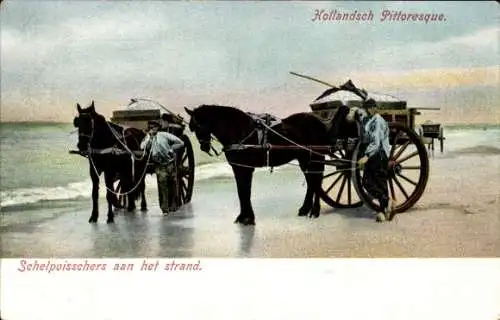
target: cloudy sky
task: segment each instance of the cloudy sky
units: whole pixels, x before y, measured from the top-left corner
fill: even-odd
[[[194,106],[206,103],[237,106],[248,111],[267,111],[282,116],[295,112],[308,110],[309,103],[326,88],[322,85],[290,75],[290,70],[310,75],[338,85],[351,77],[357,85],[369,90],[394,94],[416,107],[442,107],[435,117],[445,122],[500,122],[499,69],[500,6],[494,2],[350,2],[238,2],[84,1],[5,1],[1,5],[1,121],[35,120],[71,122],[77,102],[87,105],[93,98],[99,111],[107,116],[127,103],[131,97],[152,98],[180,113],[185,105]],[[347,12],[374,12],[374,21],[356,22],[312,21],[316,10]],[[417,13],[444,14],[446,21],[426,22],[379,21],[383,10]]]

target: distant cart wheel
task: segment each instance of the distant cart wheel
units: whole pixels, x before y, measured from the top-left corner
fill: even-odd
[[[360,207],[363,203],[361,199],[357,194],[353,182],[353,176],[351,167],[352,153],[344,149],[335,151],[330,157],[333,160],[341,159],[344,164],[336,167],[326,165],[322,185],[323,191],[320,195],[324,202],[334,208],[349,208]],[[333,170],[329,168],[335,168]]]
[[[405,211],[412,207],[420,198],[424,192],[428,180],[429,172],[429,163],[427,151],[421,139],[414,131],[403,125],[396,123],[389,123],[391,148],[389,164],[389,179],[388,184],[389,196],[395,199],[395,213],[400,213]],[[363,171],[356,167],[356,162],[361,157],[358,145],[354,152],[353,159],[355,162],[353,163],[354,183],[357,193],[366,205],[376,211],[380,211],[380,205],[364,188],[362,183]]]
[[[178,184],[180,199],[182,204],[190,203],[193,193],[195,161],[194,156],[192,145],[187,135],[183,134],[179,137],[184,143],[182,150],[178,155],[178,180],[179,184]]]
[[[442,153],[444,149],[444,142],[445,138],[444,136],[443,127],[440,127],[439,139],[440,141],[440,152]]]

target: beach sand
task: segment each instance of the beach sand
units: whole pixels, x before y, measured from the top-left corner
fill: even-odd
[[[136,213],[117,212],[116,224],[106,225],[106,204],[104,199],[100,199],[100,217],[97,225],[87,224],[91,209],[91,199],[63,202],[48,202],[34,210],[43,210],[36,222],[28,219],[12,224],[2,223],[2,257],[74,258],[125,257],[260,257],[277,258],[394,257],[500,257],[500,200],[498,184],[500,180],[499,155],[470,153],[438,155],[430,159],[431,171],[426,191],[418,203],[410,210],[396,216],[392,222],[375,223],[371,211],[364,207],[353,209],[332,209],[323,203],[320,219],[312,219],[296,216],[305,194],[304,179],[296,167],[284,167],[271,174],[267,171],[257,172],[254,177],[252,200],[256,217],[256,226],[241,226],[233,223],[239,209],[234,179],[230,177],[196,182],[192,202],[169,216],[163,216],[158,207],[156,189],[148,188],[149,211]],[[22,214],[29,218],[29,211],[20,212],[10,209],[3,217]]]

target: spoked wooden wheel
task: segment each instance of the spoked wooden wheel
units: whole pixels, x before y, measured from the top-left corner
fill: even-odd
[[[353,183],[352,160],[353,151],[347,151],[347,149],[342,149],[330,154],[330,160],[340,160],[343,164],[340,166],[325,166],[325,172],[323,177],[322,188],[324,192],[320,195],[323,201],[332,207],[337,208],[349,208],[360,207],[363,203],[361,199],[357,194]]]
[[[395,123],[389,123],[391,149],[389,163],[389,174],[388,185],[389,197],[395,200],[395,213],[400,213],[405,211],[412,207],[420,198],[425,190],[428,179],[429,171],[429,164],[427,151],[421,139],[414,131],[403,125]],[[354,164],[353,162],[354,181],[354,185],[358,194],[364,203],[376,211],[380,211],[380,204],[366,190],[363,185],[363,170],[358,168],[356,162],[360,158],[359,149],[360,145],[358,145],[353,156]]]
[[[182,152],[179,152],[178,157],[178,185],[181,204],[185,204],[190,202],[192,197],[193,192],[194,178],[194,172],[195,162],[193,150],[192,145],[188,137],[184,134],[179,137],[184,143],[184,147],[182,148]]]

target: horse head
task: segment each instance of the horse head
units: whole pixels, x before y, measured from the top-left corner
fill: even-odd
[[[86,108],[82,108],[78,102],[77,107],[78,115],[74,118],[73,123],[76,128],[78,128],[78,141],[77,146],[80,151],[87,150],[95,133],[96,129],[103,121],[105,122],[104,117],[96,112],[94,102],[93,100],[92,103]]]
[[[204,119],[203,114],[200,110],[201,106],[192,110],[186,107],[185,106],[185,110],[190,117],[189,127],[190,131],[195,133],[195,135],[198,140],[200,144],[200,149],[210,155],[212,154],[210,152],[213,148],[211,144],[212,134],[206,123],[206,119]]]

